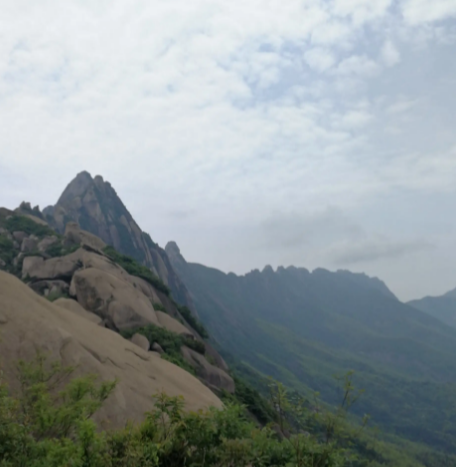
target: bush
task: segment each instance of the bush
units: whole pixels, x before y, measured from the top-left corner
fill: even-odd
[[[27,217],[18,215],[13,215],[1,223],[5,226],[5,228],[11,232],[20,231],[24,232],[28,235],[35,234],[39,239],[47,236],[55,235],[55,233],[49,226],[40,224]]]
[[[152,303],[153,306],[155,311],[161,311],[167,313],[167,311],[165,307],[160,303]]]
[[[104,247],[104,252],[110,259],[118,264],[130,274],[141,278],[145,280],[157,289],[166,295],[170,297],[170,290],[161,280],[161,279],[154,275],[150,269],[143,265],[139,264],[136,260],[129,256],[119,253],[111,246]]]
[[[194,368],[185,361],[181,352],[181,347],[185,345],[190,347],[197,351],[197,347],[200,350],[195,341],[154,325],[150,325],[139,329],[124,331],[121,333],[125,338],[129,339],[136,333],[142,334],[148,339],[150,343],[157,343],[161,346],[165,353],[163,358],[179,366],[192,374],[196,374]]]
[[[72,374],[73,368],[63,368],[59,364],[47,365],[44,357],[40,355],[30,364],[20,361],[19,370],[21,391],[9,396],[7,386],[0,381],[0,466],[5,467],[175,467],[203,466],[208,467],[318,467],[335,467],[368,465],[363,462],[353,464],[346,450],[340,448],[333,442],[319,443],[317,438],[308,434],[294,434],[280,439],[270,427],[260,428],[246,419],[244,408],[238,404],[226,403],[223,411],[212,408],[195,412],[185,412],[183,397],[171,397],[161,392],[153,396],[154,404],[141,424],[129,424],[123,429],[106,432],[98,431],[92,417],[115,388],[116,382],[97,383],[95,376],[73,379],[56,395],[56,387]]]
[[[13,242],[5,236],[4,235],[0,235],[0,259],[1,259],[6,263],[6,267],[9,269],[12,265],[12,263],[16,255],[15,251],[14,250]]]

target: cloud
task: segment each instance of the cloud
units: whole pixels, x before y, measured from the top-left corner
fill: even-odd
[[[228,236],[239,251],[239,268],[256,267],[264,258],[252,256],[244,232],[262,236],[289,252],[289,258],[317,241],[319,254],[337,241],[364,238],[359,231],[365,221],[349,214],[396,193],[451,193],[456,185],[454,118],[453,52],[448,46],[454,36],[452,2],[405,2],[397,9],[390,0],[291,0],[285,3],[275,0],[259,5],[258,1],[229,2],[222,0],[147,2],[140,0],[105,0],[55,2],[18,0],[5,3],[0,20],[0,180],[3,202],[11,207],[26,199],[41,205],[53,203],[75,173],[85,169],[112,182],[143,228],[163,244],[171,237],[190,246],[200,242],[200,253],[211,258],[219,251],[217,267],[233,266],[233,255],[225,252]],[[384,228],[397,238],[393,221]],[[423,48],[416,48],[416,37],[425,37]]]
[[[308,51],[304,54],[304,58],[307,64],[313,69],[319,72],[323,72],[327,70],[333,66],[335,62],[335,58],[328,50],[321,48],[313,48]]]
[[[360,263],[370,263],[387,259],[397,259],[414,253],[433,248],[433,246],[430,242],[423,240],[413,240],[403,241],[391,240],[385,237],[377,236],[374,238],[368,238],[360,242],[347,242],[330,247],[327,252],[329,259],[336,265],[343,265],[348,266]]]
[[[386,66],[390,67],[395,65],[399,63],[401,58],[399,52],[393,43],[389,40],[384,43],[384,44],[381,50],[381,55],[382,59]]]
[[[324,210],[312,212],[291,212],[286,214],[282,213],[273,215],[262,223],[262,228],[267,239],[266,245],[274,246],[278,248],[295,248],[336,239],[341,237],[355,239],[363,235],[363,230],[343,213],[341,209],[336,207],[329,207]]]
[[[402,6],[402,10],[405,20],[412,25],[418,25],[446,19],[456,16],[456,3],[452,0],[406,0]]]

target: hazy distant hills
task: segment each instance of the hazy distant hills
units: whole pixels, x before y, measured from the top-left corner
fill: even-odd
[[[430,315],[400,302],[380,280],[345,271],[331,272],[321,269],[311,272],[302,268],[280,268],[275,272],[270,266],[261,271],[255,270],[243,276],[228,274],[199,264],[187,263],[175,243],[171,242],[165,247],[171,262],[189,290],[202,320],[220,344],[222,348],[262,374],[271,375],[300,390],[318,390],[327,401],[334,402],[338,398],[333,376],[352,369],[356,371],[356,383],[367,391],[357,407],[358,413],[370,413],[376,422],[401,435],[438,446],[448,447],[456,434],[456,390],[452,383],[456,383],[456,331]]]
[[[429,296],[419,300],[415,300],[408,302],[408,304],[437,318],[443,322],[453,327],[456,327],[456,289],[455,289],[441,296],[435,297]]]

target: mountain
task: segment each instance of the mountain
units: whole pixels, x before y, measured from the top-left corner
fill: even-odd
[[[456,327],[456,289],[455,289],[441,296],[434,297],[428,296],[422,299],[411,301],[407,304],[432,316],[453,327]]]
[[[331,272],[320,268],[312,272],[302,268],[278,268],[275,272],[270,266],[241,276],[229,274],[199,264],[187,263],[173,241],[165,247],[171,262],[190,292],[202,321],[224,350],[243,362],[248,374],[271,375],[298,390],[308,394],[318,390],[326,402],[335,403],[340,395],[334,389],[334,376],[355,369],[355,384],[367,391],[354,407],[358,415],[369,413],[375,423],[388,431],[409,439],[456,452],[456,387],[456,331],[433,317],[398,301],[381,280],[345,271]]]
[[[55,206],[49,206],[43,210],[42,217],[58,232],[63,234],[67,223],[71,221],[75,222],[83,229],[97,236],[120,252],[132,257],[152,270],[171,290],[174,298],[180,303],[186,305],[195,311],[186,287],[175,273],[164,250],[151,240],[150,235],[142,231],[129,212],[109,182],[105,182],[101,176],[92,177],[88,172],[81,172],[69,184],[60,197]],[[39,211],[35,208],[29,214],[39,215]],[[22,211],[28,206],[22,204]]]

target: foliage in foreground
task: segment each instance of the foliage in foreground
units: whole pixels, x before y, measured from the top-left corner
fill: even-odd
[[[270,426],[261,428],[245,419],[243,406],[227,403],[224,410],[211,409],[197,412],[185,412],[183,398],[169,397],[162,393],[154,396],[155,404],[140,425],[128,424],[122,429],[99,433],[91,417],[115,389],[115,382],[98,383],[93,376],[76,378],[65,384],[73,369],[54,364],[49,367],[41,354],[30,364],[20,361],[19,368],[21,391],[13,396],[8,394],[7,386],[0,381],[0,467],[102,467],[140,467],[189,467],[193,466],[244,467],[280,466],[287,467],[329,467],[359,465],[340,444],[334,430],[328,438],[307,433],[280,435]],[[340,414],[333,414],[330,426],[339,426]],[[275,391],[276,404],[283,404],[282,393]]]

